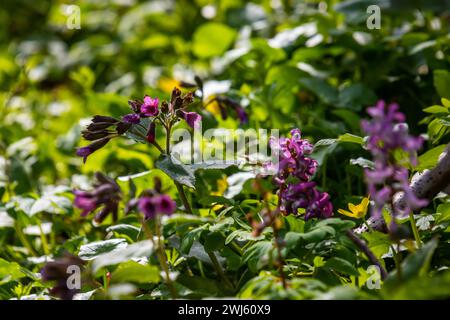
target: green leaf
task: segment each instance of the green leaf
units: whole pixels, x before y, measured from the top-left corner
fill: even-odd
[[[67,212],[67,209],[72,206],[72,202],[67,197],[59,195],[51,194],[50,195],[46,195],[39,199],[35,201],[29,212],[29,216],[32,216],[38,213],[43,212],[53,213],[58,214]]]
[[[438,244],[438,240],[434,238],[423,246],[415,252],[411,254],[402,262],[401,267],[402,269],[401,278],[400,280],[397,274],[398,270],[397,269],[391,272],[386,279],[384,285],[386,290],[395,286],[399,284],[399,280],[403,282],[422,277],[426,276],[428,271],[432,256]]]
[[[197,57],[204,58],[208,58],[220,55],[224,53],[230,46],[233,42],[237,32],[233,29],[223,24],[214,22],[210,22],[201,25],[195,32],[193,36],[193,52]]]
[[[224,245],[224,239],[220,232],[211,232],[211,233],[207,235],[205,240],[204,247],[206,251],[210,252],[220,250]]]
[[[437,163],[440,155],[445,149],[447,145],[443,144],[445,145],[440,145],[426,152],[418,157],[418,165],[415,169],[415,170],[420,171],[433,168]]]
[[[156,162],[155,166],[160,169],[173,179],[181,184],[195,189],[195,176],[193,171],[187,166],[181,163],[175,163],[171,157],[162,155]]]
[[[343,134],[345,135],[340,135],[338,139],[339,142],[345,142],[354,143],[362,145],[364,145],[364,138],[353,134],[347,133]]]
[[[355,267],[349,262],[348,261],[341,258],[335,257],[334,257],[325,262],[325,267],[326,267],[335,271],[341,272],[350,275],[358,276],[360,274],[359,273]]]
[[[253,241],[262,240],[266,237],[264,235],[260,235],[256,237],[254,236],[252,231],[247,231],[238,229],[234,231],[228,235],[225,241],[225,245],[231,243],[235,238],[239,241]]]
[[[315,78],[303,78],[299,81],[309,90],[319,97],[320,100],[327,104],[333,105],[337,104],[338,100],[338,90],[330,85],[324,80]]]
[[[339,94],[339,101],[337,105],[338,106],[343,108],[347,108],[356,111],[360,111],[364,106],[368,106],[373,104],[376,102],[377,98],[373,90],[362,84],[354,84],[341,90]]]
[[[368,232],[361,234],[368,243],[368,246],[375,255],[376,257],[380,259],[383,255],[389,252],[389,249],[391,245],[391,242],[388,234],[383,233],[376,231],[372,231],[374,232]]]
[[[121,263],[113,273],[111,278],[113,282],[118,283],[128,282],[141,283],[147,283],[145,284],[154,283],[158,283],[160,280],[159,269],[157,266],[145,265],[138,263],[134,261],[130,261]]]
[[[136,240],[138,235],[140,232],[140,228],[137,227],[132,225],[126,224],[117,224],[119,225],[114,225],[107,228],[106,231],[109,232],[113,232],[118,234],[122,234],[127,236],[133,240]]]
[[[445,107],[439,105],[435,105],[428,107],[422,110],[424,111],[424,112],[433,114],[440,113],[448,113],[449,111],[447,107]]]
[[[242,264],[247,264],[250,270],[255,273],[266,265],[268,259],[267,259],[269,252],[272,248],[272,243],[269,241],[261,241],[256,243],[247,249],[244,253],[242,259]]]
[[[9,262],[1,258],[0,259],[0,285],[25,277],[25,274],[21,271],[21,267],[18,263],[14,262]]]
[[[450,74],[448,71],[444,70],[435,70],[433,74],[434,76],[434,85],[439,95],[444,98],[449,99],[450,99]]]
[[[133,124],[130,129],[126,131],[125,136],[137,142],[146,144],[148,143],[147,139],[146,141],[147,131],[150,126],[151,121],[150,118],[141,118],[139,124]]]
[[[157,169],[151,169],[153,170],[146,171],[139,173],[131,175],[125,176],[121,176],[117,178],[117,182],[122,189],[123,190],[127,190],[129,187],[129,180],[131,180],[135,187],[135,191],[136,195],[138,195],[145,190],[154,188],[155,184],[154,183],[156,178],[160,179],[164,193],[174,197],[178,194],[176,187],[172,179],[166,174],[161,170]]]
[[[80,258],[86,260],[90,260],[94,259],[103,254],[113,251],[119,250],[127,246],[127,243],[125,239],[111,239],[109,240],[94,242],[81,246],[78,254]]]
[[[153,245],[151,240],[145,240],[127,246],[122,245],[114,250],[104,253],[96,255],[92,264],[92,268],[95,273],[101,268],[105,266],[115,265],[124,262],[131,260],[135,258],[140,258],[149,257],[153,252]],[[122,239],[113,239],[116,240],[124,240]]]

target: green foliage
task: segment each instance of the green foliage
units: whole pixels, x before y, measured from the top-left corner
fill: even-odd
[[[423,210],[413,213],[422,245],[415,243],[407,219],[398,220],[403,232],[400,240],[373,229],[359,236],[389,274],[379,288],[369,289],[371,260],[348,237],[347,231],[363,225],[365,218],[352,221],[336,212],[368,196],[362,171],[373,167],[359,123],[367,116],[365,110],[379,99],[398,102],[411,132],[426,137],[416,168],[406,163],[412,174],[433,168],[450,140],[450,46],[448,14],[449,1],[389,1],[385,0],[267,1],[77,1],[81,14],[81,29],[68,29],[65,5],[59,1],[35,0],[18,3],[7,1],[0,6],[0,299],[50,299],[51,285],[38,276],[45,264],[70,254],[83,259],[83,284],[78,299],[171,299],[175,289],[178,299],[233,297],[248,299],[449,299],[449,266],[450,198],[442,191]],[[334,207],[334,218],[303,220],[303,213],[277,217],[276,223],[258,231],[254,225],[263,220],[263,209],[275,209],[279,200],[270,177],[262,178],[240,166],[226,164],[185,164],[174,155],[162,154],[146,140],[149,117],[90,156],[85,165],[74,150],[83,144],[82,132],[94,114],[119,118],[131,111],[126,101],[150,96],[168,100],[174,87],[199,93],[191,107],[203,117],[203,130],[219,127],[234,129],[279,129],[284,136],[293,128],[300,128],[303,136],[314,144],[312,156],[320,165],[313,179],[320,191],[328,192]],[[92,215],[84,217],[74,205],[73,190],[90,190],[94,172],[101,171],[115,180],[121,190],[117,221],[109,216],[100,223],[92,223]],[[178,204],[173,215],[146,221],[131,200],[158,186]],[[249,120],[241,123],[232,107],[221,110],[216,102],[207,103],[214,97],[231,99],[244,108]],[[368,5],[381,7],[381,29],[367,29]],[[166,146],[164,131],[156,130],[156,144]],[[114,285],[132,288],[125,295],[115,296]],[[192,214],[183,211],[185,200],[192,206]],[[173,130],[187,125],[176,123]]]

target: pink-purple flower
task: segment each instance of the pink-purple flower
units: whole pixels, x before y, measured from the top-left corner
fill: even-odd
[[[195,112],[188,112],[182,111],[182,115],[184,119],[191,128],[198,129],[200,126],[202,119],[201,115]]]
[[[148,196],[144,196],[139,199],[137,204],[138,208],[144,215],[145,219],[151,219],[155,218],[159,214],[166,215],[170,215],[176,210],[176,205],[175,201],[171,199],[169,195],[159,194],[161,195]]]
[[[74,202],[74,206],[83,210],[81,216],[85,217],[98,208],[102,207],[100,211],[95,215],[94,219],[97,223],[101,223],[110,213],[115,221],[117,219],[118,207],[121,196],[121,192],[120,188],[114,180],[100,173],[95,174],[97,181],[92,191],[86,191],[74,190],[73,192],[75,196]]]
[[[158,106],[159,104],[159,99],[157,98],[152,98],[148,96],[144,96],[144,102],[141,106],[140,108],[140,112],[145,116],[150,117],[157,116],[159,112]]]

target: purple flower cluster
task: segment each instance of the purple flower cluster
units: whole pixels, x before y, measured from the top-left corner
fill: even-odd
[[[278,194],[280,203],[280,211],[286,214],[298,214],[300,208],[305,209],[305,221],[313,217],[320,218],[326,218],[331,217],[333,213],[333,208],[328,193],[317,190],[315,182],[310,181],[317,168],[317,161],[306,156],[312,152],[313,147],[308,141],[301,138],[301,133],[299,129],[293,129],[291,132],[291,138],[283,138],[277,139],[271,138],[270,144],[272,151],[279,154],[279,161],[277,174],[274,177],[274,182],[279,186],[279,190]]]
[[[165,101],[159,106],[159,99],[150,97],[146,95],[142,101],[138,100],[129,100],[128,102],[133,113],[124,115],[121,120],[107,116],[95,115],[92,121],[82,133],[83,138],[93,142],[87,146],[78,148],[76,152],[78,156],[83,157],[83,161],[86,162],[87,157],[107,144],[111,139],[119,136],[130,130],[133,131],[133,125],[140,125],[142,118],[153,118],[148,125],[146,136],[148,142],[154,144],[156,139],[156,121],[163,123],[166,127],[170,127],[180,119],[185,120],[189,126],[195,129],[199,129],[202,118],[198,113],[185,111],[193,101],[193,93],[182,94],[178,88],[173,89],[170,102]]]
[[[106,145],[111,139],[120,135],[126,132],[131,126],[131,124],[124,121],[121,121],[112,117],[106,116],[97,115],[93,117],[90,124],[82,132],[83,138],[89,141],[93,141],[87,146],[78,148],[76,152],[77,156],[83,157],[83,161],[86,162],[88,156],[99,149]]]
[[[409,185],[408,170],[400,164],[403,159],[399,159],[400,155],[407,153],[409,160],[412,165],[417,165],[417,158],[416,153],[421,147],[424,140],[420,137],[413,137],[408,134],[408,127],[404,122],[405,118],[404,114],[398,111],[399,107],[396,103],[386,105],[384,101],[378,101],[376,105],[367,109],[368,114],[373,118],[369,121],[364,119],[361,124],[364,132],[369,135],[367,142],[367,148],[372,154],[374,161],[374,170],[365,169],[365,176],[369,193],[375,204],[372,214],[376,217],[380,217],[382,209],[385,204],[390,204],[393,206],[393,196],[399,192],[404,193],[405,206],[401,208],[393,208],[393,214],[404,214],[422,207],[426,205],[427,201],[422,199],[418,199],[414,194]]]
[[[86,191],[74,190],[75,198],[74,203],[75,207],[82,209],[81,216],[85,217],[86,216],[101,206],[104,207],[95,215],[94,220],[97,223],[101,223],[111,212],[114,220],[117,220],[118,207],[121,196],[121,192],[120,188],[114,180],[98,172],[95,174],[97,182],[94,186],[95,188],[91,191]]]
[[[144,214],[145,219],[151,219],[155,218],[159,214],[166,215],[170,215],[176,210],[176,205],[175,201],[171,199],[169,195],[160,194],[162,195],[149,196],[145,196],[140,198],[138,202],[138,207],[140,211]]]
[[[221,116],[223,120],[226,120],[228,116],[228,111],[229,109],[234,110],[241,124],[247,124],[249,120],[246,112],[244,108],[236,101],[228,97],[224,96],[216,96],[211,99],[210,100],[207,104],[211,103],[215,101],[218,105],[220,110]]]
[[[83,260],[76,256],[66,253],[65,255],[52,261],[47,263],[41,270],[40,272],[43,281],[54,281],[55,285],[50,289],[50,294],[64,300],[69,300],[73,299],[74,295],[81,291],[79,290],[81,289],[69,288],[67,284],[67,281],[71,273],[69,268],[76,266],[81,269],[85,263]]]

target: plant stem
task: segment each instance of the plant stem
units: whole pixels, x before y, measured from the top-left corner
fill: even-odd
[[[409,218],[410,222],[413,232],[415,240],[419,249],[420,248],[422,247],[422,241],[421,241],[419,233],[417,227],[412,210],[409,214]]]
[[[42,247],[45,255],[50,255],[50,251],[48,245],[47,239],[43,231],[41,223],[38,218],[37,225],[38,227],[40,232],[40,236],[42,244]]]
[[[355,245],[360,248],[360,249],[367,257],[371,263],[377,266],[380,270],[381,276],[383,280],[387,277],[387,273],[383,266],[382,266],[380,262],[366,244],[366,243],[356,236],[351,230],[346,230],[346,234]]]
[[[29,242],[23,232],[20,225],[18,224],[16,224],[15,231],[16,229],[16,233],[23,246],[28,249],[30,253],[34,256],[38,256],[38,255]]]
[[[168,287],[173,299],[177,299],[177,294],[170,277],[169,269],[166,262],[164,248],[162,243],[161,238],[160,226],[158,217],[157,216],[155,223],[157,234],[158,242],[156,245],[153,236],[153,234],[150,229],[149,229],[145,220],[142,223],[144,231],[149,239],[152,241],[153,245],[156,249],[156,255],[158,259],[160,264],[163,269],[166,276],[166,283]]]
[[[278,234],[278,230],[275,226],[273,229],[275,245],[277,251],[278,257],[278,271],[279,271],[282,282],[283,288],[287,290],[287,286],[286,277],[283,268],[284,264],[284,260],[282,256],[282,252],[281,251],[282,249],[280,244],[281,240]]]
[[[177,189],[182,202],[188,214],[193,214],[193,213],[187,198],[182,185],[179,182],[175,181],[174,182],[174,183]]]
[[[224,281],[226,285],[232,289],[234,289],[234,286],[226,276],[222,269],[222,268],[215,255],[214,252],[213,252],[206,250],[207,253],[213,265],[216,272],[220,278]]]

